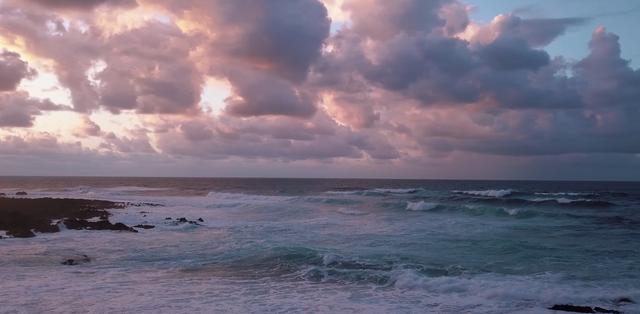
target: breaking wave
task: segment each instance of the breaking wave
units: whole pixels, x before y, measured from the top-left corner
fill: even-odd
[[[464,194],[476,196],[487,197],[491,197],[498,198],[505,197],[511,195],[515,192],[515,190],[509,189],[501,189],[499,190],[482,190],[460,191],[454,191],[454,193]]]
[[[414,202],[408,201],[410,202],[407,202],[406,210],[415,211],[427,211],[435,209],[440,205],[438,203],[434,203],[422,201]]]

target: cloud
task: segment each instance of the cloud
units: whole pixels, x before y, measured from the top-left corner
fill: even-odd
[[[413,35],[423,33],[429,33],[433,28],[444,25],[445,21],[440,18],[439,11],[442,5],[450,1],[440,0],[429,1],[417,0],[402,0],[394,1],[393,5],[389,5],[388,1],[376,0],[352,0],[345,3],[344,7],[350,14],[354,30],[361,35],[375,39],[387,39],[398,34]]]
[[[259,163],[316,162],[338,167],[338,163],[402,167],[409,176],[422,167],[439,174],[440,169],[456,170],[446,162],[469,164],[474,160],[509,163],[512,170],[529,162],[543,166],[571,155],[590,164],[618,159],[634,165],[628,158],[606,158],[602,155],[629,156],[640,153],[637,135],[640,131],[640,72],[623,59],[618,36],[598,27],[589,44],[589,55],[578,62],[548,55],[547,46],[571,28],[584,25],[587,18],[524,18],[512,13],[501,14],[488,24],[478,24],[469,17],[470,8],[458,0],[415,1],[350,0],[342,8],[350,20],[329,32],[331,24],[325,6],[318,0],[180,1],[176,0],[100,1],[31,1],[32,5],[16,1],[0,1],[0,40],[22,55],[4,51],[0,54],[0,127],[27,135],[37,116],[52,110],[65,110],[47,100],[32,99],[25,91],[15,91],[23,79],[37,75],[28,65],[37,64],[53,74],[69,91],[74,110],[83,114],[83,122],[69,133],[97,149],[80,148],[91,156],[116,160],[125,156],[146,155],[172,160],[251,160]],[[123,114],[134,115],[141,125],[132,130],[93,122],[89,117]],[[125,13],[150,12],[139,20],[119,19],[117,28],[104,21],[103,8]],[[33,137],[24,140],[5,139],[18,155],[25,144],[52,147],[51,140]],[[215,96],[205,85],[213,79],[228,82],[230,90]],[[73,151],[75,146],[60,140],[61,150]],[[200,107],[204,102],[217,110]]]
[[[95,137],[99,136],[103,134],[101,127],[87,116],[83,116],[81,123],[73,132],[75,136],[82,137]]]
[[[223,0],[203,1],[186,1],[165,0],[164,4],[168,10],[183,19],[190,21],[198,21],[196,28],[202,30],[211,38],[210,47],[210,54],[218,58],[230,59],[236,62],[261,68],[296,83],[305,79],[309,67],[319,56],[324,41],[329,34],[330,22],[326,8],[317,0],[275,0],[227,1]]]
[[[546,46],[558,37],[564,34],[568,28],[583,25],[590,19],[586,18],[542,18],[524,19],[512,14],[510,14],[499,20],[498,25],[499,36],[520,38],[526,41],[530,46],[535,47]]]
[[[0,92],[15,90],[21,81],[25,78],[35,75],[35,71],[29,68],[27,63],[21,59],[19,54],[4,50],[0,52]]]
[[[24,2],[31,2],[45,7],[57,9],[65,9],[84,10],[91,9],[98,6],[102,5],[123,6],[133,6],[137,5],[136,0],[27,0]]]
[[[225,101],[227,105],[225,111],[230,114],[236,116],[241,116],[284,115],[298,117],[309,117],[315,113],[315,106],[312,97],[303,91],[296,88],[286,80],[271,76],[260,71],[246,71],[233,71],[228,78],[233,87],[233,94]]]
[[[472,31],[468,39],[473,43],[487,44],[499,38],[507,38],[524,40],[530,47],[539,48],[549,44],[563,34],[570,28],[585,25],[589,20],[589,18],[574,17],[566,18],[523,18],[513,13],[497,15],[490,23],[483,25],[476,25],[475,29],[469,29]]]
[[[189,38],[174,25],[157,22],[150,22],[143,26],[110,37],[104,44],[100,57],[104,65],[104,69],[95,74],[95,78],[99,83],[96,89],[100,105],[114,112],[122,110],[135,110],[140,113],[182,113],[195,110],[200,100],[201,86],[203,82],[203,75],[199,72],[189,56],[191,44]]]
[[[492,67],[501,70],[512,70],[525,69],[536,70],[550,63],[550,56],[544,51],[530,48],[525,40],[520,38],[499,38],[491,43],[481,48],[480,55],[483,60]]]
[[[32,127],[36,115],[40,115],[43,111],[60,110],[65,108],[54,104],[48,100],[39,100],[30,98],[28,94],[24,92],[5,92],[0,94],[0,127]]]

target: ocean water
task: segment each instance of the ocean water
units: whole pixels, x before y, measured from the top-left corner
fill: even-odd
[[[26,190],[30,197],[72,197],[143,203],[114,211],[110,220],[130,225],[151,224],[157,228],[134,233],[65,230],[28,239],[0,239],[0,313],[432,313],[553,313],[546,308],[559,303],[605,307],[629,313],[640,312],[640,183],[587,182],[457,181],[266,179],[109,178],[0,178],[0,192],[10,194]],[[93,261],[75,266],[60,265],[65,259],[86,254]],[[201,225],[172,223],[167,217],[205,220]],[[630,297],[636,304],[615,304],[615,298]]]

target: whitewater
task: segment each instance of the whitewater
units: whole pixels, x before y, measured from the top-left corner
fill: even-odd
[[[133,233],[108,231],[68,230],[27,239],[7,238],[0,240],[0,313],[394,313],[554,313],[547,309],[555,304],[594,305],[627,313],[640,313],[640,189],[639,183],[573,182],[338,180],[252,179],[56,178],[37,179],[5,178],[0,181],[0,193],[11,195],[24,190],[27,198],[64,197],[126,202],[130,206],[111,210],[109,220],[131,226],[142,224],[156,226]],[[74,266],[62,265],[64,260],[86,256],[91,260]],[[174,221],[181,217],[201,223],[179,224]],[[627,298],[637,303],[619,303],[620,298]]]

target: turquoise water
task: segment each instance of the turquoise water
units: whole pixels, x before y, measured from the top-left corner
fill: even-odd
[[[17,311],[89,312],[149,311],[158,312],[260,312],[477,313],[548,313],[547,307],[560,303],[606,307],[629,313],[640,313],[639,304],[619,304],[614,301],[624,296],[640,302],[640,184],[601,182],[446,181],[237,179],[7,178],[0,180],[0,192],[28,191],[30,196],[77,197],[160,204],[115,210],[111,220],[129,224],[148,223],[158,227],[135,234],[107,232],[69,231],[27,239],[6,239],[0,242],[0,279],[7,284],[0,291],[0,298],[11,301],[4,308]],[[57,261],[70,254],[88,254],[94,261],[75,267],[62,267]],[[202,225],[175,225],[166,217],[204,218]],[[99,303],[99,295],[111,297]]]

